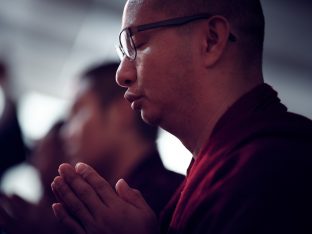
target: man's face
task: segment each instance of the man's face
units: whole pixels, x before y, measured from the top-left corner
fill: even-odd
[[[175,28],[166,28],[155,29],[137,33],[132,38],[137,50],[137,55],[134,61],[124,58],[119,67],[116,78],[119,85],[123,86],[128,88],[125,95],[131,103],[132,108],[141,111],[142,118],[148,123],[160,125],[165,128],[175,121],[179,116],[184,114],[191,101],[191,94],[193,86],[194,66],[192,57],[193,55],[190,37],[185,36]],[[172,17],[151,10],[148,4],[132,1],[128,1],[125,7],[122,24],[122,28],[130,27],[162,20]]]
[[[64,131],[64,137],[68,154],[70,155],[73,162],[83,161],[92,165],[101,164],[105,164],[106,161],[110,159],[114,145],[115,145],[114,140],[113,127],[110,123],[109,108],[106,109],[102,107],[95,93],[90,88],[82,86],[77,95]]]

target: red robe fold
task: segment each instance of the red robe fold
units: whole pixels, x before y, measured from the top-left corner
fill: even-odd
[[[231,107],[226,112],[217,123],[207,144],[191,164],[184,182],[163,213],[161,229],[162,233],[197,233],[220,234],[275,234],[279,233],[288,234],[312,234],[312,121],[304,117],[287,112],[286,107],[280,103],[276,92],[269,86],[264,84],[257,87],[242,97]]]

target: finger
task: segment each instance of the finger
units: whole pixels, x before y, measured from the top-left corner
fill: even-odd
[[[86,224],[91,223],[92,219],[92,217],[89,211],[75,194],[65,182],[62,177],[58,176],[54,180],[51,186],[52,186],[53,190],[57,195],[57,196],[60,200],[68,209],[72,214],[76,217],[84,224]]]
[[[79,175],[76,172],[72,166],[68,164],[62,164],[59,168],[60,175],[63,177],[66,182],[71,188],[81,202],[87,207],[91,214],[98,215],[97,212],[100,208],[104,207],[104,205],[100,198],[94,189]]]
[[[55,197],[58,202],[62,202],[62,201],[61,197],[60,197],[55,189],[55,186],[54,181],[56,178],[55,176],[55,178],[51,184],[51,189]]]
[[[2,229],[3,229],[10,232],[11,231],[10,229],[12,225],[13,221],[13,219],[10,214],[12,214],[11,213],[8,206],[9,205],[8,202],[7,196],[1,193],[0,194],[0,234]]]
[[[29,210],[30,207],[33,206],[32,204],[24,200],[24,199],[17,195],[13,195],[8,197],[8,201],[9,201],[12,212],[16,218],[24,217],[23,216],[23,214],[25,210]]]
[[[88,182],[88,183],[96,192],[101,199],[107,206],[111,206],[114,202],[115,203],[118,198],[118,197],[116,193],[110,184],[93,169],[93,168],[86,164],[82,163],[77,163],[75,167],[77,173]]]
[[[9,209],[8,204],[5,204],[4,200],[2,200],[7,198],[5,197],[1,197],[0,202],[0,234],[2,229],[6,232],[9,233],[17,233],[16,230],[16,223],[15,219],[11,216],[11,212]]]
[[[7,195],[1,194],[0,197],[0,204],[1,214],[2,218],[5,218],[5,220],[12,220],[13,218],[14,212],[13,214],[12,206],[11,202]]]
[[[11,218],[6,211],[4,207],[3,208],[1,204],[0,206],[0,227],[3,228],[8,225],[8,223],[12,222],[11,221]]]
[[[129,186],[124,179],[120,179],[116,184],[115,188],[119,196],[125,201],[140,209],[149,209],[149,205],[147,204],[145,200],[141,194],[139,190],[133,189],[129,187]]]
[[[58,220],[68,228],[72,233],[79,234],[85,234],[85,232],[81,225],[74,219],[73,219],[63,206],[61,203],[54,203],[52,206],[52,207],[54,214]]]

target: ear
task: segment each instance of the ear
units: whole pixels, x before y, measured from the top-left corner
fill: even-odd
[[[218,61],[222,56],[225,51],[226,47],[226,46],[229,40],[230,31],[230,27],[229,23],[227,19],[221,16],[214,16],[209,19],[207,24],[205,24],[206,28],[206,30],[204,30],[205,36],[202,45],[203,45],[202,50],[203,55],[204,57],[204,61],[206,66],[212,66],[218,62]]]

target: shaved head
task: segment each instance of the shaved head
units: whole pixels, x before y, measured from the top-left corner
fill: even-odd
[[[209,13],[215,15],[221,15],[228,19],[231,24],[233,25],[235,30],[248,32],[251,33],[258,33],[260,37],[263,35],[264,27],[264,18],[262,9],[261,4],[259,0],[193,0],[192,1],[186,0],[147,0],[147,2],[151,2],[151,6],[156,10],[167,13],[170,17],[182,16],[201,13]]]
[[[220,15],[226,18],[230,22],[231,30],[238,38],[238,42],[242,48],[242,52],[245,53],[248,58],[252,57],[256,57],[262,61],[262,56],[264,37],[264,30],[265,22],[261,4],[259,0],[191,0],[178,0],[180,1],[172,0],[130,0],[128,5],[143,5],[148,6],[152,11],[164,14],[169,18],[185,16],[203,13],[209,13],[213,15]]]

